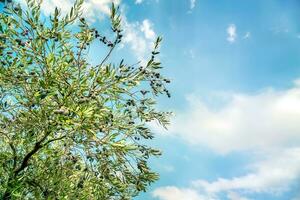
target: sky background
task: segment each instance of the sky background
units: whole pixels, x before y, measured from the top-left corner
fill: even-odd
[[[130,62],[147,59],[154,39],[160,35],[164,38],[160,59],[165,67],[163,73],[172,79],[170,87],[172,98],[159,98],[159,105],[161,109],[174,111],[175,115],[167,132],[152,124],[156,137],[152,144],[165,152],[161,158],[151,160],[152,167],[161,174],[161,179],[150,187],[148,192],[139,196],[135,200],[292,200],[300,200],[300,51],[300,0],[152,0],[114,0],[121,8],[125,38],[115,57],[124,56]],[[89,22],[99,29],[107,24],[106,17],[109,12],[109,6],[112,0],[86,0],[84,7]],[[47,15],[56,5],[66,12],[72,4],[72,0],[44,0],[43,12]],[[104,50],[95,46],[91,48],[90,60],[97,62],[97,56]]]

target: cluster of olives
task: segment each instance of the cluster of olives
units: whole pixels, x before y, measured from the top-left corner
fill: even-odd
[[[113,42],[109,40],[104,36],[101,35],[98,30],[94,29],[93,28],[94,32],[94,35],[96,39],[100,39],[98,40],[103,43],[103,44],[108,46],[109,47],[113,47],[117,44],[120,43],[123,36],[122,33],[121,35],[122,30],[114,28],[112,28],[112,31],[117,34],[117,38],[116,38],[115,42]],[[85,18],[80,18],[80,21],[84,24],[86,24],[86,22]]]
[[[29,32],[29,30],[28,29],[24,30],[21,34],[23,36],[27,36]]]
[[[100,39],[98,40],[109,47],[113,47],[114,46],[113,42],[109,41],[105,36],[101,36],[98,31],[99,30],[95,30],[95,38],[98,39]]]

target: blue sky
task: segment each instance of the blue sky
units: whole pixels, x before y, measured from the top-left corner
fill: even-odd
[[[153,160],[153,167],[161,173],[161,180],[152,187],[152,191],[136,199],[177,200],[181,199],[200,200],[258,200],[262,199],[295,200],[300,199],[299,186],[300,168],[299,161],[300,128],[298,124],[300,99],[299,86],[300,62],[299,17],[300,2],[296,1],[254,0],[194,1],[194,7],[190,0],[168,1],[145,0],[140,5],[130,1],[122,1],[126,5],[127,19],[133,21],[150,20],[156,33],[164,36],[161,58],[166,67],[165,71],[173,80],[171,87],[174,97],[170,100],[162,100],[160,106],[174,110],[176,116],[168,132],[157,130],[158,134],[155,144],[164,150],[164,156],[158,160]]]
[[[152,187],[152,191],[136,199],[150,199],[173,200],[185,199],[196,200],[208,199],[233,200],[255,200],[266,199],[295,200],[300,198],[298,181],[300,169],[298,148],[300,128],[298,124],[300,96],[297,80],[300,74],[299,39],[300,28],[299,17],[300,2],[296,1],[238,0],[211,1],[197,0],[192,7],[190,0],[168,1],[146,0],[137,5],[132,2],[123,2],[128,6],[127,19],[133,21],[147,19],[151,20],[155,32],[164,36],[164,42],[161,58],[166,67],[165,71],[174,80],[172,85],[173,99],[163,100],[161,106],[175,110],[176,116],[169,132],[160,134],[157,139],[157,145],[164,150],[164,155],[161,159],[153,161],[153,165],[161,174],[161,180]]]
[[[161,179],[150,188],[149,192],[140,196],[136,200],[264,200],[300,200],[300,191],[300,80],[300,2],[296,0],[169,0],[114,0],[121,6],[125,36],[122,48],[118,50],[119,55],[125,56],[130,62],[146,59],[151,47],[151,42],[160,34],[164,39],[160,58],[165,67],[163,72],[173,80],[170,86],[172,93],[172,99],[160,98],[159,108],[173,110],[175,114],[168,131],[162,130],[153,123],[152,127],[157,136],[153,144],[164,151],[163,157],[150,161],[153,168],[161,174]],[[111,0],[86,0],[85,7],[88,20],[100,29],[105,22]],[[46,4],[43,8],[45,15],[57,4],[64,12],[70,7],[72,0],[43,0]],[[101,49],[94,46],[91,50],[90,58],[94,63]]]

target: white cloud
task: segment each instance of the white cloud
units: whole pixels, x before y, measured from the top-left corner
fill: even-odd
[[[185,188],[205,197],[215,197],[217,200],[220,194],[226,194],[229,200],[249,200],[247,195],[252,194],[259,194],[266,193],[272,195],[282,194],[290,189],[292,185],[300,179],[300,125],[299,121],[300,117],[300,80],[296,80],[293,87],[283,90],[267,89],[251,95],[247,94],[227,94],[227,102],[217,107],[210,106],[195,95],[189,95],[188,100],[189,108],[182,112],[177,112],[177,115],[173,121],[168,133],[173,136],[177,136],[187,141],[191,144],[205,146],[210,148],[219,154],[226,154],[234,151],[239,152],[247,151],[252,154],[254,160],[251,164],[239,167],[245,170],[244,175],[227,178],[220,177],[213,181],[209,181],[201,179],[192,182],[192,186]]]
[[[135,0],[135,4],[140,4],[144,2],[146,0]],[[158,1],[160,0],[155,0],[156,3],[160,2]]]
[[[196,4],[196,0],[190,0],[190,8],[191,10],[195,8]]]
[[[289,190],[290,186],[300,178],[300,148],[289,148],[282,151],[264,152],[268,155],[266,159],[262,159],[247,167],[249,172],[242,176],[235,177],[228,179],[220,178],[215,181],[209,182],[205,180],[199,180],[193,181],[190,187],[186,188],[180,188],[169,186],[156,189],[153,193],[153,197],[158,197],[162,200],[180,200],[185,199],[194,200],[211,199],[218,200],[222,199],[219,194],[226,194],[229,200],[251,200],[244,196],[251,194],[260,194],[279,195]]]
[[[116,4],[114,5],[119,5],[121,1],[122,0],[104,0],[98,1],[100,0],[86,0],[84,4],[83,3],[84,15],[92,22],[93,22],[102,18],[101,13],[108,15],[110,14],[110,9],[112,2]]]
[[[223,104],[217,109],[200,100],[197,96],[193,95],[188,96],[187,100],[188,108],[181,112],[177,112],[172,124],[169,128],[169,133],[178,136],[194,145],[200,145],[208,147],[221,154],[225,154],[234,151],[254,150],[287,147],[299,144],[300,140],[300,84],[296,83],[292,88],[282,91],[271,89],[265,90],[253,95],[245,94],[229,94],[230,97],[227,103]]]
[[[242,197],[238,194],[234,192],[229,192],[227,196],[228,199],[231,200],[250,200],[250,199],[243,197]]]
[[[147,19],[145,19],[142,23],[140,27],[141,30],[144,34],[145,38],[149,39],[150,40],[154,41],[156,37],[156,33],[154,31],[152,26],[154,25]]]
[[[136,0],[135,2],[136,4],[140,4],[144,1],[142,0]]]
[[[132,50],[134,51],[135,55],[139,60],[144,61],[147,59],[147,54],[152,50],[154,39],[155,41],[156,34],[152,27],[153,26],[149,19],[145,19],[142,23],[136,22],[128,22],[127,18],[123,15],[123,22],[122,20],[124,32],[123,44],[128,45],[129,45]]]
[[[202,196],[195,190],[187,188],[179,188],[171,186],[167,186],[169,187],[164,187],[156,189],[153,193],[152,195],[157,198],[161,200],[202,200],[213,200],[213,199]]]
[[[236,27],[235,24],[230,24],[227,28],[227,35],[228,33],[227,41],[231,42],[229,43],[234,43],[236,40],[237,35],[236,31]]]
[[[44,0],[41,7],[42,10],[45,15],[49,15],[54,12],[55,7],[58,7],[64,15],[68,13],[74,2],[69,0],[62,1],[60,0]]]
[[[270,155],[269,154],[267,159],[252,164],[249,168],[251,168],[251,172],[243,176],[226,179],[221,178],[211,183],[204,180],[199,180],[194,182],[194,186],[204,190],[209,193],[219,193],[225,191],[242,191],[256,193],[268,193],[279,194],[288,190],[291,183],[299,179],[300,171],[300,148],[289,148],[291,149],[286,149],[281,152],[276,151]]]

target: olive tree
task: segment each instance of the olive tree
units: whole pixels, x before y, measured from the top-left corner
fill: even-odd
[[[158,111],[155,100],[160,94],[170,95],[164,84],[171,82],[160,74],[161,65],[157,58],[160,43],[162,39],[158,37],[153,46],[153,51],[149,53],[149,61],[144,63],[128,64],[121,58],[109,59],[122,39],[122,21],[117,7],[112,3],[110,19],[111,23],[110,34],[106,35],[90,26],[82,15],[83,0],[77,0],[67,14],[63,15],[58,7],[48,18],[41,13],[42,0],[26,0],[27,6],[21,6],[13,1],[0,1],[6,3],[0,14],[0,198],[5,199],[79,199],[122,200],[131,199],[147,189],[150,183],[158,179],[158,174],[152,171],[148,165],[149,157],[161,155],[160,151],[148,145],[146,141],[153,138],[153,134],[149,128],[148,122],[155,121],[165,127],[168,123],[169,112]],[[104,55],[99,55],[99,64],[92,64],[88,57],[90,44],[98,44],[108,52]]]

